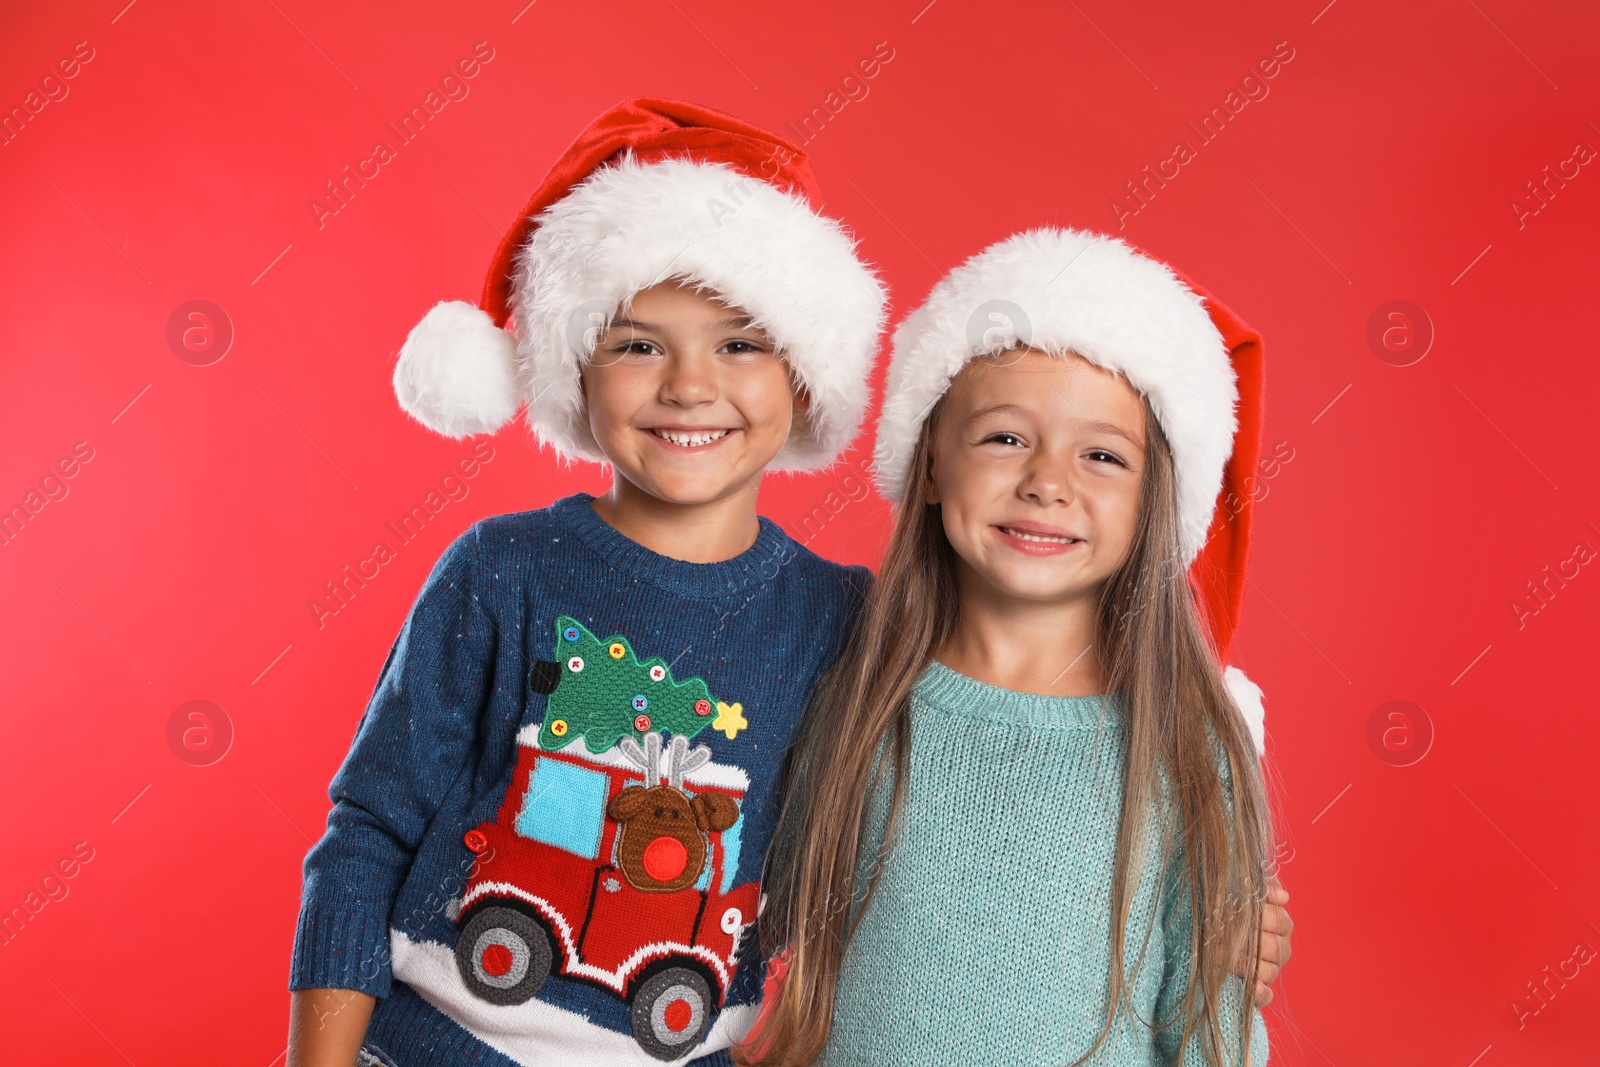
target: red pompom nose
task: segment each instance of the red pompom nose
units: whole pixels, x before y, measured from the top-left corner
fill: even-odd
[[[681,875],[687,864],[687,852],[682,842],[673,837],[663,836],[656,838],[645,847],[642,860],[646,873],[653,879],[659,882],[669,882]]]

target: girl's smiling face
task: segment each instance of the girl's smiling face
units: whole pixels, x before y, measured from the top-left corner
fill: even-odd
[[[944,532],[957,556],[962,592],[1034,602],[1062,602],[1089,597],[1126,559],[1135,533],[1145,452],[1145,406],[1142,397],[1124,379],[1073,354],[1056,357],[1030,348],[969,362],[950,384],[932,439],[932,472],[926,500],[939,505]]]
[[[753,493],[760,474],[788,440],[796,412],[805,410],[805,398],[796,396],[788,368],[768,336],[750,323],[748,315],[696,290],[667,282],[638,293],[599,339],[581,374],[590,428],[601,450],[622,478],[657,499],[677,504],[707,504],[744,491]]]

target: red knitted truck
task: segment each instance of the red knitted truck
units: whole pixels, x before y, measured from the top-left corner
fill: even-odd
[[[687,738],[645,734],[643,747],[630,736],[599,756],[578,743],[558,752],[540,748],[535,727],[519,737],[518,764],[494,823],[484,823],[464,836],[479,860],[461,899],[455,957],[463,982],[476,996],[496,1004],[520,1004],[532,998],[551,973],[596,984],[630,1004],[633,1036],[642,1047],[661,1059],[677,1059],[699,1043],[726,996],[746,925],[754,921],[759,898],[758,881],[735,886],[746,775],[739,768],[715,764],[704,745],[690,750]]]

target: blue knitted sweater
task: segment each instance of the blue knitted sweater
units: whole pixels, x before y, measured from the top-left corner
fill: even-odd
[[[815,680],[839,652],[871,575],[815,557],[764,518],[754,546],[726,563],[692,564],[655,554],[608,526],[581,493],[545,509],[484,519],[451,544],[430,573],[386,661],[351,748],[331,784],[327,831],[307,855],[289,987],[357,989],[378,997],[361,1062],[410,1067],[437,1065],[730,1063],[725,1049],[752,1021],[763,975],[753,924],[760,906],[759,878],[777,812],[777,774]]]
[[[881,877],[842,962],[830,1041],[818,1067],[964,1067],[1002,1062],[1015,1067],[1064,1067],[1090,1051],[1109,1013],[1111,891],[1123,784],[1124,713],[1119,699],[1046,697],[1007,690],[967,677],[935,661],[920,676],[912,694],[909,776],[897,830],[887,843]],[[1087,1062],[1097,1067],[1198,1067],[1206,1062],[1198,1038],[1177,1054],[1180,1027],[1151,1024],[1173,1018],[1188,986],[1192,916],[1176,886],[1181,855],[1162,873],[1159,848],[1152,839],[1132,906],[1124,948],[1130,995],[1109,1043]],[[861,877],[878,861],[888,819],[890,790],[885,783],[871,796]],[[1244,981],[1231,975],[1222,1000],[1229,1065],[1239,1064],[1237,1015]],[[1267,1036],[1259,1010],[1250,1009],[1253,1067],[1267,1067]]]

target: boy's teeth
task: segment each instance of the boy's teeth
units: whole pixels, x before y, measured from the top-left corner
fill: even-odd
[[[1074,543],[1076,539],[1067,537],[1054,537],[1023,532],[1005,527],[1007,533],[1022,540],[1046,543],[1058,543],[1063,544]]]
[[[656,429],[655,434],[672,444],[683,447],[696,447],[716,441],[725,436],[729,431],[725,429],[708,431],[684,432]]]

